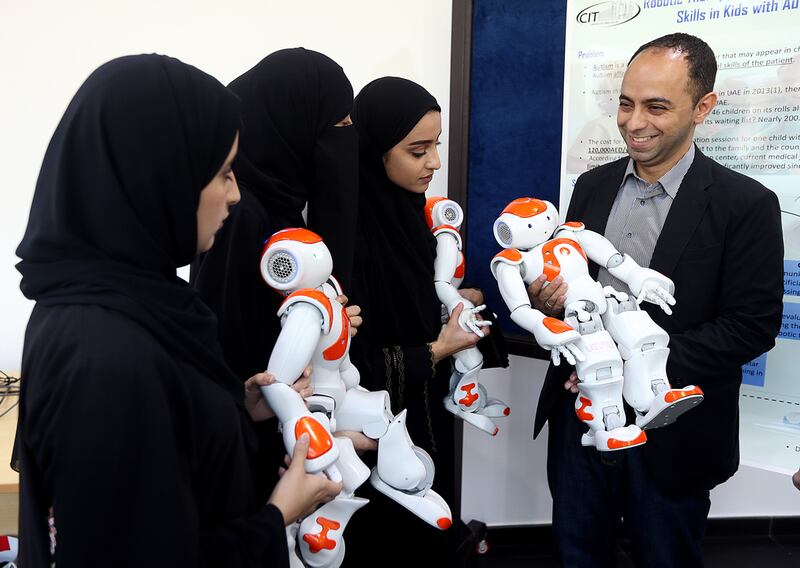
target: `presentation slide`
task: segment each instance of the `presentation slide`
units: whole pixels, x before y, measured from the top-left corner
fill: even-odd
[[[561,204],[567,204],[579,174],[627,154],[615,122],[621,80],[630,57],[638,46],[667,33],[683,32],[703,38],[717,55],[718,71],[715,87],[720,100],[712,114],[696,131],[696,142],[703,152],[724,165],[757,180],[776,193],[781,205],[785,252],[785,288],[783,322],[775,348],[744,366],[740,403],[742,463],[790,475],[800,467],[800,251],[800,59],[800,0],[660,0],[614,1],[569,0],[567,11],[567,23],[561,181]]]

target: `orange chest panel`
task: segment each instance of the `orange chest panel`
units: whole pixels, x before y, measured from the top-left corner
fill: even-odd
[[[341,320],[340,331],[334,342],[324,349],[323,354],[323,358],[329,361],[334,361],[343,358],[349,348],[350,332],[350,322],[344,307],[342,307],[340,316]],[[337,328],[335,324],[339,318],[336,318],[332,326],[332,330]]]
[[[456,278],[463,278],[465,274],[465,258],[463,254],[459,252],[459,262],[456,268],[454,276]]]
[[[548,282],[553,280],[562,272],[562,264],[569,262],[581,262],[584,266],[588,263],[588,259],[580,244],[571,239],[565,238],[559,238],[546,242],[541,249],[541,253],[543,265],[543,272],[546,276]]]

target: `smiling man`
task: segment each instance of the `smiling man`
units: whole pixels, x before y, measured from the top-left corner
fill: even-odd
[[[620,519],[624,519],[636,566],[689,568],[702,565],[701,542],[710,505],[709,490],[728,479],[738,468],[738,401],[742,365],[771,348],[781,323],[783,284],[783,249],[779,206],[775,194],[757,182],[724,167],[703,155],[693,142],[696,126],[704,121],[718,101],[713,89],[716,72],[715,54],[703,40],[686,34],[671,34],[645,44],[631,58],[621,86],[617,122],[630,156],[596,168],[578,178],[567,216],[568,221],[583,221],[587,228],[604,234],[621,252],[673,279],[677,303],[671,316],[641,305],[670,336],[667,372],[673,387],[698,384],[706,395],[703,403],[669,426],[649,431],[646,445],[609,454],[580,446],[581,422],[576,418],[568,367],[550,367],[539,402],[535,433],[549,420],[548,478],[553,498],[553,532],[561,563],[567,567],[613,566]],[[593,265],[593,275],[605,285],[629,291],[604,268]],[[562,305],[548,291],[545,299],[534,283],[529,291],[535,306]]]

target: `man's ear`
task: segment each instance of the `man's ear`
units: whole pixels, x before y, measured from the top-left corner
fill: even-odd
[[[714,92],[709,92],[699,100],[695,107],[695,113],[694,120],[695,124],[699,124],[703,123],[707,116],[712,111],[718,100],[718,95]]]

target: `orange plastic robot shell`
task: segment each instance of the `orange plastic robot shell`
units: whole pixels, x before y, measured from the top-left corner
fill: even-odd
[[[526,198],[518,198],[509,203],[501,213],[501,214],[509,213],[518,217],[528,218],[543,213],[547,210],[547,204],[543,201],[539,199],[524,197]]]
[[[431,197],[426,200],[424,211],[427,224],[429,228],[433,229],[433,209],[436,204],[446,199],[445,197],[438,196],[440,197]]]
[[[290,240],[307,244],[311,244],[321,242],[322,238],[315,233],[307,229],[301,228],[289,228],[277,232],[271,236],[269,240],[265,243],[264,250],[279,241]]]

